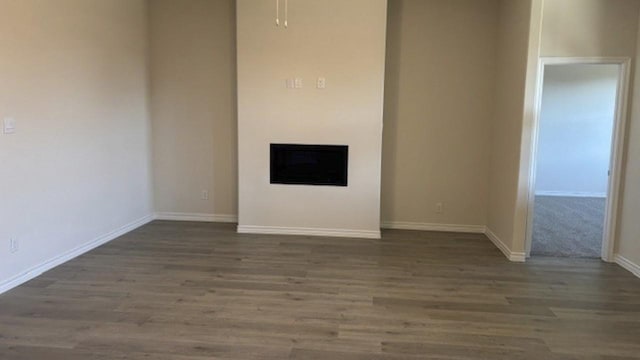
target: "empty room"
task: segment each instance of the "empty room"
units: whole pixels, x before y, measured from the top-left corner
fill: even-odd
[[[640,359],[640,70],[640,0],[0,0],[0,360],[195,359]]]

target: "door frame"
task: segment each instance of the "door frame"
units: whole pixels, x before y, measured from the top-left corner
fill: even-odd
[[[608,182],[603,237],[601,255],[602,260],[609,262],[614,262],[615,240],[619,202],[621,194],[621,181],[622,177],[624,145],[628,119],[627,113],[630,78],[630,67],[631,59],[627,57],[540,57],[539,62],[539,67],[537,76],[534,113],[532,127],[531,158],[529,172],[527,207],[527,216],[525,242],[525,250],[526,258],[530,257],[532,243],[535,196],[536,172],[539,135],[539,129],[545,69],[547,65],[613,64],[619,65],[619,71],[616,100],[610,160],[610,172]]]

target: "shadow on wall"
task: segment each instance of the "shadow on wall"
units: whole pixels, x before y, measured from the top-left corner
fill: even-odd
[[[403,0],[390,0],[388,4],[386,54],[383,122],[382,169],[394,169],[394,171],[382,171],[381,189],[394,189],[396,181],[395,177],[398,172],[395,170],[398,165],[397,158],[397,149],[394,145],[398,143],[397,121],[398,115],[398,107],[400,87],[400,58],[402,42],[401,41],[401,31]],[[397,199],[391,191],[382,191],[381,196],[381,209],[382,217],[386,218],[385,209],[394,209],[397,205],[393,202]]]
[[[229,83],[231,88],[224,89],[216,96],[227,97],[229,114],[220,116],[213,122],[213,130],[216,141],[213,142],[213,152],[212,161],[213,175],[212,194],[214,194],[214,214],[237,214],[238,210],[238,156],[237,152],[238,144],[237,84],[236,37],[236,11],[235,2],[231,2],[229,7],[229,20],[229,31],[233,40],[228,42],[228,49],[224,49],[224,54],[229,54],[231,58],[228,66],[229,70],[226,75],[228,79],[224,82]]]

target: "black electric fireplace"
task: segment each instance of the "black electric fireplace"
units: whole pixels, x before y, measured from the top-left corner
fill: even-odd
[[[331,186],[347,186],[348,170],[348,146],[340,145],[312,145],[290,144],[270,144],[270,183],[275,184],[326,185]]]

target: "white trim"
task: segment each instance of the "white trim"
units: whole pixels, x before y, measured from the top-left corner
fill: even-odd
[[[528,171],[528,198],[526,222],[525,247],[526,257],[530,255],[533,232],[533,222],[535,195],[535,186],[536,178],[535,174],[538,145],[540,116],[542,104],[542,97],[545,65],[592,64],[615,64],[620,66],[618,82],[617,95],[610,164],[610,174],[606,202],[605,219],[601,256],[603,260],[609,262],[614,261],[615,227],[617,223],[617,213],[619,200],[621,192],[621,181],[622,177],[624,141],[627,124],[627,109],[630,78],[630,68],[631,60],[627,57],[540,57],[539,62],[538,77],[536,83],[536,95],[533,119],[531,124],[532,140],[529,150],[531,159]]]
[[[468,225],[446,224],[407,222],[386,221],[381,223],[381,227],[384,229],[416,230],[423,231],[450,232],[469,233],[484,233],[486,228],[484,225]]]
[[[62,264],[93,249],[113,240],[146,224],[154,220],[153,215],[147,215],[108,233],[98,237],[84,244],[46,261],[27,270],[20,274],[0,283],[0,294],[1,294],[30,280],[53,268]]]
[[[238,233],[251,234],[265,234],[288,235],[322,236],[353,238],[359,238],[380,239],[381,235],[380,231],[340,229],[318,228],[285,227],[269,226],[238,225],[237,230]]]
[[[629,271],[635,276],[640,278],[640,265],[635,263],[628,259],[618,254],[617,253],[614,257],[614,261],[620,266]]]
[[[171,212],[159,212],[155,214],[155,219],[159,220],[182,221],[207,222],[237,223],[238,215],[222,214],[191,213]]]
[[[587,197],[602,198],[606,198],[606,192],[581,192],[559,191],[535,191],[535,196],[539,196],[562,197]]]
[[[524,252],[512,252],[506,244],[490,229],[486,227],[485,234],[493,243],[507,258],[509,260],[513,262],[525,262],[526,257]]]
[[[627,113],[628,95],[630,83],[630,77],[631,67],[629,58],[624,58],[620,64],[620,71],[617,95],[617,100],[612,142],[612,147],[610,165],[610,173],[605,218],[604,232],[602,248],[602,260],[610,262],[615,260],[614,252],[616,236],[617,215],[619,204],[619,200],[622,194],[622,183],[624,163],[623,162],[626,132],[628,120]]]

